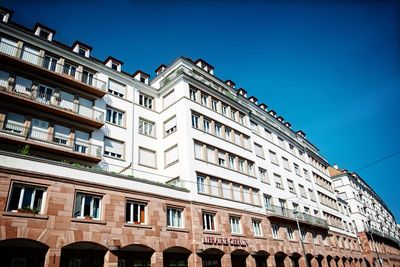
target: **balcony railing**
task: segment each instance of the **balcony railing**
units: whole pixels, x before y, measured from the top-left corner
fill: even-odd
[[[272,204],[268,210],[272,215],[275,215],[288,218],[291,219],[296,220],[296,218],[300,221],[302,221],[311,224],[321,226],[327,229],[328,225],[327,221],[321,218],[307,214],[308,213],[299,212],[289,209],[273,205]]]
[[[48,56],[41,56],[20,48],[6,43],[4,42],[0,42],[0,53],[8,55],[47,70],[58,74],[99,89],[104,92],[106,91],[106,82],[100,80],[94,77],[94,74],[87,71],[79,71],[75,66],[68,64],[62,64],[58,63],[56,59]]]
[[[369,227],[368,226],[366,230],[372,234],[374,234],[381,237],[390,239],[391,240],[399,244],[400,244],[400,239],[398,239],[394,236],[391,235],[387,233],[384,233],[373,228]]]
[[[35,89],[18,86],[14,87],[11,91],[7,90],[7,87],[0,86],[0,91],[10,94],[15,95],[29,99],[42,104],[58,108],[60,110],[72,112],[79,115],[96,121],[103,122],[104,120],[104,112],[100,111],[94,109],[59,97],[39,91]]]
[[[65,135],[54,133],[56,134],[50,134],[48,130],[32,127],[30,128],[24,127],[22,123],[19,123],[7,121],[0,121],[1,128],[0,129],[0,135],[16,139],[29,140],[36,144],[41,145],[52,146],[56,149],[74,153],[83,154],[87,156],[92,157],[101,158],[101,146],[95,145],[83,140],[74,140]]]

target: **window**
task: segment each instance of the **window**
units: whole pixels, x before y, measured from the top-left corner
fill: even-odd
[[[178,208],[167,208],[167,227],[183,228],[183,223],[182,216],[183,210]]]
[[[210,231],[214,231],[216,230],[214,220],[215,214],[209,213],[203,213],[203,230]]]
[[[198,175],[197,178],[197,182],[198,192],[201,193],[206,193],[205,186],[205,177]]]
[[[139,133],[150,136],[155,136],[155,131],[154,122],[151,122],[140,118],[139,121]]]
[[[236,111],[235,110],[231,108],[230,115],[231,119],[234,120],[235,120],[236,115]]]
[[[265,129],[264,130],[266,139],[270,141],[274,140],[272,138],[272,134],[269,130]]]
[[[215,124],[215,134],[217,137],[221,137],[221,125],[219,124]]]
[[[54,128],[54,133],[53,142],[63,145],[68,145],[70,138],[69,139],[70,133],[70,129],[66,127],[59,125],[55,125]]]
[[[111,63],[111,68],[115,70],[118,70],[119,64],[118,64],[113,61]]]
[[[232,234],[241,234],[240,219],[239,217],[229,217],[229,219],[231,231]]]
[[[194,101],[198,101],[196,99],[196,95],[198,93],[194,90],[190,89],[190,99]]]
[[[310,180],[308,173],[309,172],[305,169],[303,169],[304,178],[307,180]]]
[[[218,104],[217,100],[213,99],[212,100],[211,104],[212,110],[217,111]]]
[[[221,166],[225,167],[226,163],[225,158],[225,153],[219,152],[218,155],[218,164]]]
[[[289,241],[290,240],[294,240],[294,238],[293,229],[291,227],[287,227],[287,232]]]
[[[202,105],[208,107],[208,96],[207,95],[203,95],[202,93],[201,97],[201,101]]]
[[[231,134],[231,129],[226,127],[225,130],[225,139],[230,142],[232,141]]]
[[[287,181],[289,190],[289,192],[296,194],[295,187],[293,181],[288,179]]]
[[[314,232],[312,232],[313,242],[314,244],[318,244],[317,234]]]
[[[124,142],[119,141],[115,140],[105,137],[104,140],[104,154],[112,157],[122,159],[124,156]]]
[[[259,168],[259,177],[261,182],[266,182],[266,183],[270,182],[268,180],[267,171],[261,168]]]
[[[122,84],[110,79],[109,81],[108,92],[113,95],[123,98],[125,96],[126,92],[126,86],[123,84]]]
[[[126,223],[143,224],[145,224],[146,220],[146,204],[144,203],[140,203],[128,201],[126,205]]]
[[[240,146],[241,144],[241,140],[240,133],[239,133],[235,131],[234,132],[234,143]]]
[[[230,155],[229,156],[229,168],[231,169],[235,169],[235,157]]]
[[[164,109],[172,105],[175,101],[175,94],[174,90],[173,90],[168,93],[168,94],[163,97],[163,107]]]
[[[56,69],[57,63],[57,59],[50,56],[46,55],[43,60],[43,67],[49,70],[54,72]]]
[[[148,149],[142,148],[140,146],[139,151],[139,164],[144,166],[149,167],[156,168],[156,152]]]
[[[93,83],[94,74],[88,71],[84,70],[82,73],[82,77],[81,80],[84,84],[85,83],[89,85],[92,85]]]
[[[258,157],[264,158],[264,152],[262,146],[256,143],[254,143],[255,152]]]
[[[284,169],[285,169],[289,171],[290,171],[290,168],[288,159],[287,159],[283,157],[282,158]]]
[[[176,117],[175,115],[174,117],[170,119],[165,122],[164,123],[164,135],[167,136],[171,134],[177,130],[177,126]]]
[[[4,126],[4,130],[18,134],[22,134],[24,129],[25,117],[24,115],[19,114],[11,112],[7,112],[6,118],[6,122]]]
[[[300,193],[301,197],[307,198],[307,196],[304,186],[299,184]]]
[[[265,207],[267,210],[271,210],[272,206],[272,200],[271,196],[267,195],[264,195],[264,203]]]
[[[203,152],[202,147],[204,146],[200,145],[202,144],[196,143],[194,145],[195,158],[198,159],[203,159],[203,154],[202,150]]]
[[[225,105],[221,105],[221,111],[222,115],[226,116],[227,114],[227,106]]]
[[[49,140],[48,139],[48,134],[49,122],[35,118],[32,118],[31,128],[30,137],[33,139]]]
[[[261,221],[257,220],[252,220],[252,224],[253,228],[254,236],[262,236],[261,223]]]
[[[238,162],[239,171],[242,172],[244,172],[244,160],[243,159],[239,159]]]
[[[8,81],[10,74],[8,72],[2,71],[0,69],[0,87],[2,87],[7,88],[8,86]]]
[[[272,224],[272,234],[273,238],[277,239],[278,237],[279,239],[279,225],[275,224]]]
[[[174,163],[178,162],[179,157],[178,156],[178,147],[176,144],[175,146],[165,151],[165,166],[168,166]]]
[[[199,128],[199,117],[197,115],[193,115],[192,113],[192,127]]]
[[[250,121],[250,124],[251,128],[254,132],[258,132],[258,127],[257,123],[253,122],[255,121]]]
[[[207,147],[207,158],[208,162],[215,163],[215,149],[210,147]]]
[[[7,211],[15,212],[19,210],[19,209],[28,210],[35,214],[38,213],[42,213],[42,208],[46,190],[45,188],[32,185],[28,185],[22,184],[14,183],[13,182],[9,201]]]
[[[67,62],[65,62],[63,68],[63,73],[70,76],[75,77],[75,75],[77,67]]]
[[[87,49],[85,49],[81,47],[79,47],[78,50],[78,54],[84,56],[86,56]]]
[[[276,153],[270,150],[269,149],[269,154],[271,162],[272,163],[274,164],[279,165],[278,159]]]
[[[18,93],[30,96],[32,92],[32,81],[28,79],[18,76],[16,76],[15,81],[15,83],[13,91],[17,92]]]
[[[75,199],[74,214],[73,214],[75,218],[79,218],[90,217],[94,219],[100,219],[101,213],[100,209],[101,205],[101,198],[102,197],[84,193],[77,193]]]
[[[278,144],[281,148],[285,149],[285,147],[284,140],[280,137],[278,137]]]
[[[293,163],[294,167],[294,168],[296,175],[301,176],[300,169],[299,170],[299,165],[295,163]]]
[[[292,154],[295,154],[295,149],[293,145],[291,144],[289,144],[289,149]]]
[[[153,102],[154,98],[143,94],[140,94],[139,97],[139,105],[143,106],[144,107],[149,109],[153,109]]]
[[[232,192],[230,187],[230,183],[226,181],[222,181],[222,194],[224,198],[231,199],[232,197]]]
[[[302,229],[301,230],[301,237],[302,241],[306,242],[306,231]]]
[[[310,199],[315,202],[316,200],[315,195],[312,189],[308,189],[309,193]]]
[[[74,151],[86,154],[88,152],[88,148],[89,144],[90,134],[86,132],[78,131],[80,130],[75,130],[75,138],[74,147]]]
[[[210,124],[211,124],[209,120],[204,119],[203,122],[203,130],[206,132],[210,133]]]
[[[107,122],[118,125],[119,126],[123,126],[123,117],[124,113],[108,107],[106,113],[106,122]]]
[[[282,181],[281,180],[281,176],[279,175],[274,173],[274,177],[275,185],[277,188],[283,189]]]

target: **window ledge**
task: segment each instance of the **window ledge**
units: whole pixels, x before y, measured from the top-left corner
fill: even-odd
[[[127,223],[124,223],[124,226],[127,227],[141,228],[148,229],[152,229],[153,227],[152,225],[144,224]]]
[[[289,239],[289,242],[294,243],[299,243],[299,241],[295,240],[293,240]]]
[[[93,219],[77,218],[71,218],[71,222],[78,222],[83,223],[98,224],[105,225],[106,223],[106,221]]]
[[[127,130],[127,127],[123,125],[119,125],[111,122],[105,121],[104,120],[105,123],[113,126],[119,127],[119,128]]]
[[[189,233],[189,230],[184,228],[180,228],[172,227],[167,226],[166,229],[166,231],[173,231],[182,232]]]
[[[106,156],[103,152],[102,156],[107,158],[120,161],[125,162],[125,158],[120,158],[114,157],[107,155]]]
[[[34,214],[27,213],[13,212],[2,212],[1,214],[4,216],[16,217],[27,218],[31,218],[47,220],[49,217],[48,215]]]
[[[235,233],[231,233],[231,236],[238,237],[246,237],[246,235],[242,234]]]
[[[254,236],[254,239],[267,240],[267,238],[263,236]]]
[[[205,234],[214,235],[223,235],[221,234],[223,233],[214,231],[208,230],[203,230],[204,235]]]

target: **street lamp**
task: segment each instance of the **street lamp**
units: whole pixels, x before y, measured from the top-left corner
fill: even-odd
[[[307,259],[305,249],[303,240],[300,226],[298,219],[297,213],[298,215],[299,211],[298,212],[296,208],[293,212],[295,216],[298,229],[300,237],[300,242],[302,247],[303,253],[304,258],[306,263],[306,267],[310,267]]]

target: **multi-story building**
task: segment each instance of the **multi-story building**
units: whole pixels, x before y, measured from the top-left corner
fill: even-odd
[[[395,264],[399,257],[398,253],[400,236],[400,232],[397,226],[394,216],[384,202],[368,184],[356,173],[352,173],[335,165],[334,168],[329,168],[336,189],[338,193],[338,198],[346,200],[349,205],[352,221],[356,227],[358,234],[365,256],[371,261],[379,261],[390,267]]]
[[[237,89],[231,80],[223,81],[214,75],[214,67],[200,58],[196,62],[182,56],[168,66],[160,64],[153,79],[141,70],[131,74],[122,71],[122,62],[112,57],[102,61],[90,55],[92,48],[77,40],[71,47],[54,40],[55,31],[39,23],[31,30],[12,21],[12,11],[1,8],[0,39],[0,194],[0,224],[2,260],[5,266],[215,266],[371,266],[375,262],[364,257],[347,200],[338,198],[328,170],[329,164],[302,131],[292,131],[291,124],[241,88]],[[392,263],[400,264],[396,257]],[[400,250],[394,247],[397,257]]]

